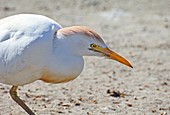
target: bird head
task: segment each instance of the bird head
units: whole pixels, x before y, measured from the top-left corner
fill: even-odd
[[[118,54],[113,51],[109,49],[101,37],[95,32],[86,27],[82,26],[71,26],[73,27],[69,27],[63,28],[57,31],[57,38],[61,41],[65,41],[61,44],[65,44],[66,45],[62,45],[68,49],[66,50],[72,51],[70,52],[74,53],[78,55],[85,56],[100,56],[108,58],[119,62],[123,64],[132,68],[133,68],[131,64],[124,58]]]

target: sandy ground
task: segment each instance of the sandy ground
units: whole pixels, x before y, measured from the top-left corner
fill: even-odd
[[[170,114],[170,0],[100,0],[43,0],[0,0],[0,18],[19,13],[33,13],[42,14],[50,17],[59,22],[62,26],[83,25],[90,27],[101,35],[110,48],[127,58],[133,65],[135,69],[131,69],[111,60],[104,60],[100,58],[92,57],[85,57],[86,64],[84,70],[78,78],[71,82],[62,84],[49,84],[38,81],[31,84],[20,87],[19,92],[20,97],[39,115],[54,115],[58,114],[65,115],[143,115],[166,115]],[[24,115],[26,114],[10,97],[8,92],[11,86],[0,84],[0,115]]]

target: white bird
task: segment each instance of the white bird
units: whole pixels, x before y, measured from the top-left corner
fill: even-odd
[[[47,17],[41,15],[31,14],[17,14],[19,15],[10,16],[6,18],[0,20],[0,83],[11,85],[10,94],[13,100],[21,106],[29,115],[35,115],[29,108],[17,95],[17,87],[39,80],[50,83],[56,83],[67,82],[74,79],[82,72],[84,64],[83,56],[103,56],[115,60],[132,68],[132,65],[125,59],[119,55],[110,50],[99,35],[95,32],[86,27],[82,26],[75,26],[62,28],[58,23],[51,19]]]

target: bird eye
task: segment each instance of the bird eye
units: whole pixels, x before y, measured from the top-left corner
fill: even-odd
[[[90,47],[93,48],[97,47],[97,45],[95,44],[90,44]]]

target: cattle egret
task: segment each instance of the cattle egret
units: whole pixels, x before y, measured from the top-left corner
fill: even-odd
[[[95,56],[106,57],[115,60],[132,68],[132,66],[126,59],[122,57],[118,54],[110,50],[99,35],[95,32],[88,28],[83,26],[75,26],[62,28],[58,23],[51,19],[47,17],[41,15],[31,14],[17,14],[19,15],[10,16],[6,18],[0,20],[0,83],[11,85],[10,94],[13,100],[17,103],[30,115],[34,115],[34,113],[17,95],[17,87],[39,80],[50,83],[56,83],[67,82],[74,79],[82,72],[84,64],[83,56]]]

